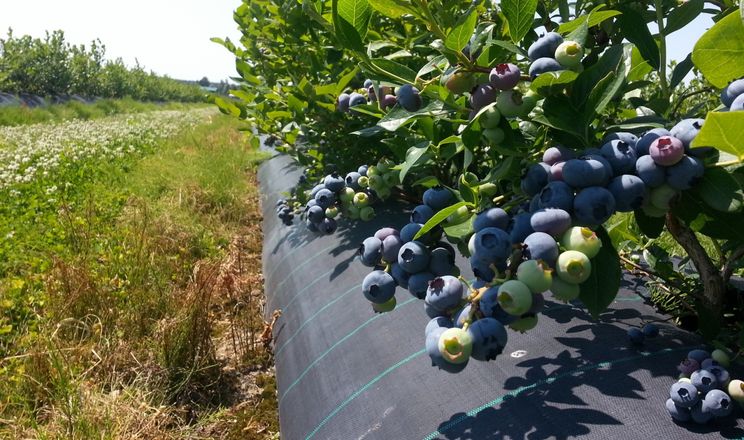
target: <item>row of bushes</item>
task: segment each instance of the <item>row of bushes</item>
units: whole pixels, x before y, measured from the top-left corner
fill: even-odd
[[[73,45],[65,41],[64,32],[60,30],[46,33],[44,38],[33,38],[27,35],[16,37],[10,29],[6,38],[0,38],[0,91],[11,93],[27,93],[42,96],[79,95],[89,97],[119,98],[130,97],[137,100],[156,101],[174,100],[181,101],[200,101],[204,99],[204,93],[198,86],[184,83],[146,71],[138,63],[132,68],[127,67],[121,59],[105,60],[105,46],[98,40],[94,40],[89,47],[82,45]]]

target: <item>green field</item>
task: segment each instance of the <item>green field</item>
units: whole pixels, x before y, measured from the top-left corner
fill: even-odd
[[[92,105],[90,119],[70,118],[70,113],[49,111],[48,122],[0,127],[0,297],[0,438],[181,438],[207,432],[239,435],[245,424],[260,424],[263,439],[278,430],[275,412],[273,376],[264,371],[271,360],[256,336],[264,328],[260,313],[260,258],[261,240],[254,170],[263,156],[250,147],[237,122],[203,106],[170,106],[167,110],[118,102],[115,116],[106,116]],[[252,365],[259,373],[251,377],[255,393],[240,398],[256,405],[243,405],[240,410],[230,408],[237,378],[223,374],[226,367]],[[233,309],[236,302],[252,305],[243,311]]]

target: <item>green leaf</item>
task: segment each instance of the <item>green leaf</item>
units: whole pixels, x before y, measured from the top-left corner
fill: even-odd
[[[587,308],[587,309],[595,319],[613,302],[619,290],[622,273],[618,255],[612,244],[611,240],[604,228],[600,227],[595,231],[602,242],[602,246],[599,252],[591,261],[591,274],[588,280],[580,285],[580,293],[579,298]]]
[[[478,195],[476,191],[471,186],[469,182],[465,178],[464,174],[460,176],[458,188],[462,200],[466,202],[471,205],[478,205]]]
[[[475,218],[475,215],[471,215],[468,219],[460,223],[452,225],[448,225],[444,226],[444,232],[448,238],[452,241],[460,241],[469,236],[473,233],[473,222]]]
[[[403,182],[406,175],[412,167],[416,165],[423,156],[428,152],[430,144],[428,142],[424,142],[419,144],[408,149],[406,153],[406,158],[400,169],[400,181]]]
[[[368,2],[372,8],[390,18],[397,19],[404,15],[414,13],[403,1],[389,0],[368,0]]]
[[[729,213],[741,210],[744,202],[744,192],[736,179],[729,173],[723,169],[715,167],[707,169],[703,178],[695,187],[693,191],[711,207],[716,210]]]
[[[628,71],[627,80],[630,82],[640,81],[645,79],[647,76],[653,69],[648,63],[641,55],[636,46],[633,46],[631,54],[631,67],[629,73]]]
[[[571,99],[574,108],[582,108],[597,84],[601,79],[607,76],[607,74],[616,70],[624,55],[624,48],[621,44],[608,48],[594,65],[580,73],[576,79],[572,90]]]
[[[444,221],[452,214],[453,214],[461,207],[469,205],[465,202],[458,202],[439,211],[427,221],[414,237],[414,241],[419,238]]]
[[[744,119],[744,112],[709,112],[702,129],[692,142],[692,147],[714,147],[718,150],[732,154],[740,161],[744,161]]]
[[[529,88],[543,96],[547,96],[560,93],[578,77],[578,73],[568,70],[563,70],[565,71],[543,73],[533,80]]]
[[[375,70],[385,75],[394,81],[400,83],[415,83],[417,73],[406,66],[395,61],[382,58],[377,58],[369,60],[369,64],[372,65]]]
[[[675,88],[684,78],[692,69],[693,65],[691,54],[688,54],[686,58],[675,66],[674,70],[673,70],[670,82],[670,87]]]
[[[741,227],[741,213],[726,213],[714,210],[691,191],[684,191],[679,201],[672,206],[672,210],[673,214],[691,225],[702,213],[708,219],[698,232],[713,238],[744,241],[744,228]]]
[[[586,45],[586,38],[587,40],[589,30],[587,22],[582,22],[577,28],[567,35],[565,39],[571,41],[579,42],[582,46]]]
[[[704,0],[689,0],[678,7],[672,10],[667,19],[664,29],[665,34],[668,35],[684,27],[701,14],[704,6]]]
[[[337,11],[338,17],[349,23],[357,32],[360,37],[363,38],[367,35],[367,28],[371,13],[371,9],[367,0],[337,0]]]
[[[529,32],[532,27],[538,3],[538,0],[501,0],[501,6],[503,13],[507,20],[511,39],[514,43],[518,43]]]
[[[336,85],[336,95],[341,94],[351,80],[353,80],[359,71],[359,67],[354,67],[353,69],[342,77]]]
[[[468,43],[475,29],[478,15],[476,12],[476,8],[470,8],[467,14],[460,18],[454,28],[448,33],[444,46],[454,51],[461,51]]]
[[[438,179],[436,177],[432,176],[427,176],[418,180],[412,184],[411,183],[412,188],[414,186],[423,186],[426,188],[431,188],[439,185],[440,183]]]
[[[618,24],[623,31],[623,34],[627,40],[636,45],[644,59],[655,69],[659,69],[660,61],[659,49],[654,39],[649,30],[645,20],[639,13],[631,9],[623,9],[622,14],[617,19]]]
[[[658,238],[661,234],[664,228],[665,222],[665,217],[652,217],[645,214],[642,209],[637,209],[634,213],[636,222],[643,234],[651,238]]]
[[[439,56],[432,58],[429,62],[419,69],[419,70],[416,74],[416,78],[419,78],[433,71],[438,70],[443,70],[449,64],[447,58],[443,55],[439,55]]]
[[[365,8],[361,7],[359,11],[362,15],[357,15],[355,7],[356,3],[362,3],[366,4],[366,0],[333,0],[332,5],[332,13],[333,25],[336,36],[344,46],[359,53],[363,53],[365,48],[362,39],[362,35],[359,30],[363,23],[364,31],[366,35],[366,23],[362,21]],[[369,7],[367,3],[367,12],[366,16],[369,20]],[[355,19],[357,27],[354,25]]]
[[[401,107],[397,106],[378,122],[378,125],[389,131],[395,131],[403,125],[408,122],[422,116],[436,116],[443,115],[448,112],[443,109],[445,104],[438,100],[432,100],[427,105],[415,112],[409,112]]]
[[[622,12],[614,10],[593,11],[588,15],[583,15],[572,21],[562,24],[558,27],[557,32],[564,35],[570,33],[584,23],[586,23],[589,28],[595,26],[608,19],[622,14]],[[605,5],[599,5],[603,7]],[[588,23],[586,22],[588,17]]]
[[[234,103],[230,100],[217,96],[214,97],[214,102],[218,107],[221,112],[235,117],[239,117],[241,113],[240,108]]]
[[[720,89],[727,86],[729,82],[744,75],[744,24],[739,14],[732,13],[722,19],[707,31],[703,35],[697,42],[692,53],[692,59],[695,65],[709,82]]]

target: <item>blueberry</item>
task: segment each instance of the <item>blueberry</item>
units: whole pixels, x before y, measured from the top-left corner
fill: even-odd
[[[534,260],[527,260],[518,265],[517,272],[517,279],[527,285],[533,293],[537,294],[546,291],[551,288],[552,280],[552,270],[545,262]],[[533,310],[534,314],[538,312]],[[541,294],[539,298],[543,298]]]
[[[423,195],[423,200],[424,204],[429,206],[433,211],[439,211],[445,208],[451,204],[453,200],[453,195],[446,187],[434,187],[426,190]]]
[[[306,222],[306,226],[309,231],[314,232],[320,232],[318,228],[318,224],[314,223],[308,219]]]
[[[544,308],[545,304],[545,300],[543,294],[534,292],[532,294],[532,304],[528,312],[524,315],[535,315],[542,312]]]
[[[517,90],[506,90],[500,92],[496,99],[496,104],[499,111],[504,118],[525,117],[533,109],[537,101],[536,97],[529,93],[523,94]],[[501,142],[493,142],[497,144]]]
[[[425,345],[426,350],[432,362],[432,366],[437,366],[438,368],[451,373],[456,373],[461,371],[466,367],[467,363],[454,364],[446,361],[439,349],[439,340],[447,329],[445,328],[439,328],[434,330],[426,336]]]
[[[418,241],[410,241],[401,246],[398,255],[398,264],[405,270],[410,273],[416,273],[422,271],[428,267],[430,257],[429,252],[425,245]]]
[[[711,366],[705,369],[716,376],[716,378],[719,384],[723,385],[728,383],[730,379],[730,374],[726,369],[721,366]]]
[[[419,90],[415,87],[409,84],[406,84],[396,89],[396,95],[398,103],[407,111],[412,112],[419,110],[422,104],[422,100],[419,93]]]
[[[438,276],[450,275],[452,273],[454,266],[454,255],[450,250],[443,247],[437,247],[431,251],[430,255],[429,270],[432,273]]]
[[[501,90],[506,90],[514,88],[519,83],[521,76],[521,71],[516,65],[509,63],[502,63],[497,65],[490,71],[489,80],[492,86]]]
[[[645,155],[638,158],[635,165],[636,173],[646,186],[653,188],[663,185],[666,180],[666,172],[665,168],[657,164],[650,155]]]
[[[712,372],[702,369],[691,373],[690,379],[692,384],[696,387],[698,391],[704,395],[710,391],[718,387],[719,383],[716,377]]]
[[[637,176],[628,174],[624,174],[616,177],[611,181],[607,187],[614,199],[616,203],[615,209],[619,212],[630,212],[641,207],[647,195],[646,187],[643,181]]]
[[[556,50],[564,41],[562,36],[555,32],[549,32],[531,44],[528,50],[528,57],[533,61],[543,57],[554,57]]]
[[[501,114],[497,107],[491,106],[479,116],[479,121],[480,125],[483,130],[484,137],[494,144],[498,144],[502,142],[504,133],[498,126],[501,119]]]
[[[660,332],[659,328],[656,324],[652,323],[647,323],[642,329],[642,330],[645,336],[649,338],[654,338],[658,336]]]
[[[547,186],[550,170],[550,166],[545,163],[541,162],[540,163],[534,164],[527,169],[521,180],[521,188],[528,196],[533,196],[539,193],[546,184]]]
[[[479,84],[472,90],[470,98],[470,105],[473,111],[477,111],[486,106],[496,101],[497,94],[497,90],[489,84]]]
[[[342,93],[338,96],[337,101],[337,107],[338,111],[343,112],[347,112],[349,108],[350,100],[350,95],[346,93]]]
[[[511,243],[509,235],[503,230],[498,228],[491,227],[480,230],[476,233],[474,242],[475,254],[478,258],[489,262],[504,261],[511,255]]]
[[[374,85],[371,79],[365,79],[364,84],[363,82],[363,86],[364,88],[368,88]]]
[[[671,187],[677,190],[688,190],[703,178],[705,170],[704,165],[699,159],[685,155],[680,161],[666,170],[667,184]]]
[[[518,317],[528,312],[532,305],[532,293],[528,287],[520,281],[516,280],[508,280],[499,287],[498,296],[498,301],[501,307],[508,313]]]
[[[462,328],[466,322],[470,317],[472,306],[471,304],[467,304],[455,312],[452,316],[454,326]]]
[[[567,230],[571,225],[571,215],[563,209],[555,208],[547,208],[543,209],[540,209],[533,213],[531,220],[531,225],[534,231],[546,233],[553,236],[558,236]]]
[[[593,186],[581,190],[576,196],[574,200],[574,215],[579,224],[586,225],[600,225],[609,219],[615,211],[616,203],[612,193],[603,187]]]
[[[362,243],[359,248],[358,253],[360,257],[360,261],[366,266],[370,267],[374,267],[379,264],[382,257],[382,242],[375,237],[367,237]]]
[[[535,232],[524,238],[524,244],[526,247],[523,253],[526,258],[536,260],[542,260],[551,267],[554,267],[559,255],[558,245],[553,237],[543,232]]]
[[[565,70],[566,68],[557,61],[551,57],[542,57],[532,62],[529,68],[529,77],[533,80],[541,74],[549,72]]]
[[[491,282],[496,275],[496,274],[491,266],[491,263],[479,258],[474,255],[469,259],[471,267],[472,272],[477,278],[486,282]]]
[[[362,177],[360,173],[352,171],[352,172],[348,173],[345,178],[345,185],[357,191],[361,190],[361,188],[359,184],[359,178]]]
[[[325,188],[318,191],[315,196],[315,200],[318,206],[324,209],[324,210],[332,205],[335,201],[335,197],[334,193],[330,190]]]
[[[511,242],[515,244],[523,242],[526,238],[528,236],[534,232],[531,225],[531,213],[520,213],[513,217],[510,223],[508,231],[510,235]]]
[[[429,283],[426,293],[425,301],[429,306],[442,311],[447,311],[459,307],[466,290],[462,282],[456,277],[447,275],[435,278]]]
[[[374,237],[382,241],[386,238],[391,235],[400,235],[397,229],[389,227],[385,227],[380,229],[375,232]]]
[[[362,285],[363,295],[371,302],[379,304],[385,303],[393,297],[395,292],[396,284],[392,276],[386,272],[381,270],[375,270],[367,275],[364,279]]]
[[[729,111],[740,111],[744,110],[744,94],[741,94],[733,101],[729,109]]]
[[[666,406],[667,410],[672,418],[676,421],[681,422],[686,422],[691,419],[690,410],[687,408],[676,405],[671,398],[666,400]]]
[[[463,364],[468,362],[472,351],[472,334],[456,326],[446,330],[441,335],[438,342],[438,346],[439,350],[442,354],[445,361],[456,364]]]
[[[518,319],[517,317],[506,312],[501,306],[498,301],[498,296],[499,286],[492,286],[482,293],[479,303],[479,308],[485,317],[490,317],[496,319],[504,325],[507,325],[512,323]]]
[[[351,93],[349,100],[349,108],[359,105],[367,104],[367,100],[365,96],[359,93],[353,92],[355,93]]]
[[[487,361],[495,359],[501,353],[506,345],[508,337],[506,330],[501,322],[493,318],[486,317],[478,320],[468,327],[467,331],[471,333],[473,338],[473,345],[471,357],[480,361]]]
[[[580,284],[587,280],[591,274],[591,263],[587,256],[579,251],[568,250],[561,253],[558,258],[556,264],[556,274],[562,281],[573,284]]]
[[[314,198],[320,190],[325,189],[326,189],[324,184],[322,183],[320,183],[312,188],[311,193],[311,197]]]
[[[367,176],[368,165],[362,165],[358,168],[357,172],[362,176]]]
[[[652,142],[662,136],[671,136],[671,133],[667,130],[663,128],[656,128],[646,132],[637,142],[635,147],[637,156],[639,157],[649,154],[649,148]]]
[[[689,408],[695,405],[699,400],[697,388],[692,383],[680,381],[673,384],[670,389],[670,396],[676,405],[685,408]]]
[[[609,162],[605,166],[606,161],[603,157],[604,163],[595,156],[583,156],[577,159],[571,159],[567,161],[563,167],[562,173],[563,181],[574,188],[583,188],[593,186],[604,186],[609,180],[608,170]]]
[[[580,43],[573,41],[565,41],[559,45],[554,54],[555,59],[563,66],[570,68],[579,66],[584,55],[584,49]]]
[[[424,271],[412,274],[411,274],[408,280],[408,289],[411,294],[415,297],[419,299],[424,299],[430,282],[435,278],[435,275],[427,271]]]
[[[721,101],[723,105],[727,107],[731,107],[733,102],[736,98],[744,93],[744,79],[740,79],[732,82],[726,87],[722,90],[721,95]]]
[[[386,94],[380,102],[380,105],[382,109],[389,109],[393,107],[398,103],[397,98],[393,95],[390,94]]]
[[[424,204],[425,205],[418,205],[412,212],[410,218],[411,223],[415,223],[424,224],[435,215],[434,211],[429,206]]]
[[[407,243],[412,241],[414,237],[423,226],[422,224],[414,223],[409,223],[400,230],[400,237],[403,243]]]
[[[550,290],[554,298],[567,303],[578,298],[580,291],[580,286],[577,284],[568,283],[564,281],[557,276],[553,276],[552,279]]]
[[[337,223],[334,219],[330,218],[325,218],[319,223],[318,223],[317,227],[319,231],[325,234],[331,234],[336,231],[337,227]]]
[[[678,371],[682,374],[686,376],[690,376],[694,372],[700,369],[700,364],[696,360],[687,358],[680,363],[677,367]]]
[[[672,136],[662,136],[652,142],[651,146],[649,148],[649,154],[658,165],[665,166],[670,166],[675,164],[681,160],[684,155],[685,148],[682,141]]]
[[[685,149],[689,149],[692,141],[698,134],[704,123],[704,119],[698,119],[692,118],[690,119],[684,119],[677,124],[670,130],[670,134],[681,141]]]
[[[609,162],[613,170],[615,176],[625,174],[632,173],[634,170],[637,157],[635,150],[632,145],[621,140],[611,140],[603,145],[601,149],[602,156]]]
[[[638,137],[634,134],[629,132],[611,132],[606,135],[603,139],[602,143],[605,144],[614,140],[618,140],[623,142],[629,145],[635,149],[638,141]]]
[[[400,249],[403,243],[399,236],[394,234],[391,234],[385,238],[382,242],[382,258],[387,262],[396,262],[398,255]]]
[[[509,224],[509,216],[502,208],[490,208],[477,214],[473,222],[473,230],[476,232],[489,227],[493,227],[506,230]]]
[[[425,328],[425,334],[427,335],[433,331],[439,328],[450,328],[454,325],[450,318],[443,316],[438,316],[431,319],[427,324]]]
[[[538,206],[540,208],[559,208],[569,213],[573,211],[574,193],[572,188],[564,182],[560,181],[551,181],[540,191]]]
[[[551,147],[546,150],[543,155],[542,161],[551,166],[559,162],[565,162],[566,160],[574,158],[574,154],[573,151],[564,147],[558,146],[556,147]]]
[[[697,364],[702,364],[703,361],[711,357],[710,353],[707,351],[699,349],[695,349],[695,350],[690,351],[687,356],[690,359],[692,359],[699,363]]]
[[[397,285],[405,289],[409,288],[408,282],[411,275],[407,272],[397,263],[392,263],[390,271],[391,275],[394,279]]]
[[[719,389],[715,389],[708,392],[703,399],[702,406],[703,411],[710,413],[715,417],[725,417],[731,414],[733,410],[733,403],[729,395],[725,392]]]

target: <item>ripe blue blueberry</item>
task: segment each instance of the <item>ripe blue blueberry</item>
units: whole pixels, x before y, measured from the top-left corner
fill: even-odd
[[[534,231],[540,232],[544,232],[552,236],[558,236],[567,230],[571,225],[571,215],[563,209],[555,208],[546,208],[544,209],[540,209],[534,212],[531,218],[531,225]]]
[[[593,186],[604,186],[609,180],[611,172],[611,165],[609,172],[607,168],[609,165],[603,157],[601,161],[595,156],[591,157],[587,156],[583,156],[577,159],[571,159],[565,162],[562,171],[563,181],[574,188],[583,188]]]
[[[670,135],[680,140],[686,150],[690,148],[690,144],[702,128],[704,124],[704,119],[698,119],[693,118],[689,119],[685,119],[676,124],[670,131]]]
[[[498,90],[489,84],[479,84],[472,90],[470,98],[470,105],[472,110],[476,112],[482,108],[496,101]]]
[[[714,418],[713,414],[706,409],[702,407],[702,401],[697,402],[691,409],[691,417],[694,422],[700,424],[706,424]]]
[[[691,383],[696,387],[698,391],[704,395],[710,391],[718,387],[719,383],[716,377],[712,372],[702,369],[691,373],[690,377]]]
[[[740,79],[732,82],[726,87],[725,87],[721,93],[721,101],[723,105],[727,107],[731,107],[733,102],[736,98],[744,93],[744,79]]]
[[[615,200],[611,192],[604,188],[599,186],[593,186],[581,190],[576,196],[574,200],[574,215],[579,224],[584,225],[600,225],[609,219],[615,211]]]
[[[478,320],[468,327],[468,332],[470,332],[473,338],[473,345],[471,357],[480,361],[487,361],[495,359],[501,353],[506,345],[508,337],[506,330],[501,322],[493,318],[486,317]]]
[[[349,108],[359,105],[366,104],[367,100],[365,96],[359,93],[354,92],[350,94],[349,103]]]
[[[423,195],[423,202],[433,210],[438,211],[445,208],[451,204],[453,200],[452,194],[446,187],[434,187],[426,190]]]
[[[533,196],[539,193],[546,184],[547,186],[550,170],[550,166],[545,163],[541,162],[530,166],[522,177],[521,184],[521,188],[528,196]]]
[[[743,111],[744,109],[744,94],[741,94],[732,102],[730,107],[729,111],[735,112],[733,111]]]
[[[700,369],[700,364],[696,360],[687,358],[682,361],[677,367],[677,369],[682,375],[686,376],[690,376],[694,372]]]
[[[337,107],[338,111],[343,112],[348,112],[350,101],[350,95],[346,93],[342,93],[338,96],[337,101]]]
[[[390,263],[397,262],[397,258],[401,247],[403,243],[399,236],[394,234],[391,234],[385,238],[382,242],[382,257],[385,261]]]
[[[442,247],[437,247],[431,251],[430,256],[429,271],[438,276],[451,275],[454,268],[454,254],[449,249]]]
[[[656,324],[652,323],[647,323],[642,329],[642,330],[645,336],[649,338],[654,338],[658,336],[660,332],[659,328]]]
[[[515,244],[523,242],[528,236],[534,232],[531,225],[531,213],[526,212],[518,214],[511,219],[508,231],[510,235],[511,242]]]
[[[382,257],[382,242],[375,237],[368,237],[361,244],[358,251],[362,264],[369,267],[374,267],[379,264]]]
[[[636,173],[646,186],[653,188],[658,187],[664,184],[666,180],[666,172],[665,168],[657,164],[650,155],[645,155],[638,158],[635,165]]]
[[[425,224],[434,214],[432,208],[425,204],[416,206],[412,212],[409,220],[413,223]]]
[[[490,262],[505,261],[509,256],[511,252],[511,243],[509,235],[503,230],[498,228],[490,227],[481,230],[476,233],[474,242],[475,252],[479,259]]]
[[[333,192],[327,188],[323,188],[318,191],[315,196],[315,200],[318,206],[320,206],[324,210],[332,205],[335,201],[335,196]]]
[[[473,222],[473,230],[476,232],[489,227],[493,227],[505,230],[508,228],[510,219],[508,214],[501,208],[491,208],[477,214]]]
[[[397,229],[389,227],[383,227],[375,232],[374,237],[382,241],[386,238],[391,235],[399,235],[399,233]]]
[[[654,128],[654,129],[647,131],[637,142],[635,147],[637,156],[639,157],[649,154],[649,148],[652,142],[660,137],[665,136],[671,136],[671,133],[667,130],[663,128]]]
[[[362,177],[360,173],[352,171],[352,172],[348,173],[345,178],[345,182],[346,186],[350,187],[356,191],[362,190],[359,184],[359,178]]]
[[[703,411],[711,413],[715,417],[727,417],[734,409],[733,403],[729,395],[725,392],[719,389],[713,389],[708,392],[703,399],[702,406]]]
[[[541,74],[549,72],[565,70],[566,68],[557,61],[551,57],[542,57],[532,62],[529,68],[529,77],[533,80]]]
[[[431,319],[427,324],[425,328],[425,334],[427,335],[438,328],[450,328],[454,325],[450,318],[443,316],[438,316]]]
[[[374,303],[381,304],[386,302],[394,296],[396,285],[392,276],[386,272],[381,270],[375,270],[367,275],[364,279],[362,285],[363,294],[368,300]]]
[[[630,212],[641,207],[647,195],[646,187],[642,179],[637,176],[629,174],[625,174],[616,177],[611,181],[607,187],[614,199],[616,203],[615,209],[619,212]]]
[[[615,176],[625,174],[632,173],[634,170],[637,157],[635,150],[632,145],[621,140],[611,140],[603,145],[601,149],[601,154],[610,164],[613,170]]]
[[[427,271],[424,271],[412,274],[411,274],[408,280],[408,289],[411,294],[415,297],[419,299],[424,299],[430,282],[435,278],[435,275]]]
[[[447,311],[459,307],[466,290],[462,282],[456,277],[447,275],[435,278],[430,282],[426,293],[425,302],[430,306],[441,311]]]
[[[419,93],[419,90],[415,87],[409,84],[406,84],[396,89],[396,95],[398,103],[407,111],[412,112],[419,110],[422,104],[422,100]]]
[[[525,238],[524,241],[525,248],[523,253],[526,258],[536,260],[542,260],[547,263],[550,267],[554,267],[559,255],[558,245],[553,237],[543,232],[534,232]]]
[[[686,422],[692,419],[691,417],[689,408],[682,407],[675,404],[671,398],[666,400],[666,408],[670,415],[675,421],[682,422]]]
[[[408,282],[411,275],[407,272],[396,262],[391,265],[390,275],[394,278],[397,285],[405,289],[409,288]]]
[[[405,270],[410,273],[415,273],[423,271],[428,267],[430,256],[428,250],[424,244],[418,241],[412,241],[404,244],[400,248],[398,255],[398,264]]]
[[[569,185],[562,181],[550,181],[540,192],[538,206],[540,208],[558,208],[570,213],[573,209],[574,193],[573,189]]]
[[[699,363],[697,364],[702,364],[702,362],[711,357],[710,353],[708,351],[700,349],[696,349],[691,351],[690,351],[687,356],[690,359],[692,359]]]
[[[530,60],[534,61],[540,58],[547,57],[554,57],[556,50],[564,41],[562,36],[555,32],[549,32],[532,43],[528,49],[528,56]]]
[[[624,142],[634,148],[635,148],[639,139],[635,134],[628,132],[611,132],[606,135],[603,139],[602,143],[605,144],[613,140],[618,140]]]
[[[322,233],[328,235],[334,233],[336,230],[338,225],[335,219],[325,217],[317,226],[318,230]]]
[[[407,243],[413,240],[413,238],[424,225],[417,223],[409,223],[403,227],[400,231],[400,238],[403,243]]]
[[[325,187],[332,192],[337,193],[343,189],[346,185],[344,177],[340,176],[338,173],[334,172],[325,177],[324,182]]]
[[[671,187],[677,190],[688,190],[703,178],[705,170],[703,163],[697,158],[685,155],[681,160],[674,165],[666,169],[667,184]]]
[[[491,282],[496,275],[496,274],[491,266],[491,262],[481,259],[474,255],[469,258],[470,266],[473,273],[477,278],[486,282]]]
[[[697,388],[692,383],[680,381],[673,384],[670,389],[670,397],[674,402],[677,405],[684,408],[690,408],[696,404],[699,400]]]

